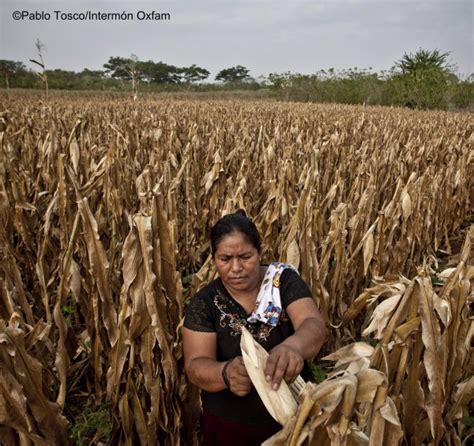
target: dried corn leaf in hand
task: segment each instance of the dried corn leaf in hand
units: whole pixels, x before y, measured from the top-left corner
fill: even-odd
[[[266,408],[275,420],[284,426],[296,412],[298,405],[289,388],[286,382],[282,381],[278,390],[272,390],[271,383],[266,381],[264,371],[269,354],[261,345],[257,343],[246,328],[242,326],[241,347],[243,360],[250,378]]]

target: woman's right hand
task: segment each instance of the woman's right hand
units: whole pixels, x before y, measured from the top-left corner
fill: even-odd
[[[240,355],[231,360],[227,367],[226,372],[230,390],[235,394],[239,396],[246,396],[250,392],[252,384],[245,367],[243,359]]]

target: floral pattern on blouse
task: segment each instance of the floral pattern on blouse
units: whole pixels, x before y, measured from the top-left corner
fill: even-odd
[[[213,301],[219,313],[219,326],[224,329],[228,328],[231,336],[235,337],[241,335],[241,327],[244,326],[248,329],[257,342],[262,342],[267,340],[274,327],[260,323],[250,323],[238,312],[229,312],[228,310],[230,305],[227,304],[229,298],[218,291],[214,297]],[[280,317],[280,312],[277,312],[275,317]]]

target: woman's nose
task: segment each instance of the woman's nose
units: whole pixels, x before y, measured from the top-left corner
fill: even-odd
[[[241,263],[239,259],[233,259],[231,263],[231,270],[235,272],[236,272],[240,271],[242,267]]]

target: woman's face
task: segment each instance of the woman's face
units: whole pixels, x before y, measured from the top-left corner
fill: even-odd
[[[217,271],[226,288],[231,292],[236,291],[240,292],[251,291],[260,286],[260,255],[256,248],[246,239],[245,235],[239,232],[234,232],[221,239],[216,248],[214,259]]]

